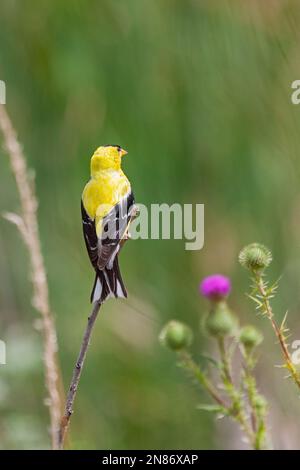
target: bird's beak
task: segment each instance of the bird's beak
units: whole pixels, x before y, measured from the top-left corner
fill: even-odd
[[[126,150],[122,149],[120,151],[120,156],[122,157],[128,154],[128,152]]]

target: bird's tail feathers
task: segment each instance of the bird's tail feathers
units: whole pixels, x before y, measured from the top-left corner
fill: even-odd
[[[111,269],[107,267],[102,270],[97,270],[93,287],[91,295],[91,302],[103,302],[107,299],[111,297],[116,298],[127,298],[127,292],[121,276],[120,270],[119,268],[118,257],[116,256]]]

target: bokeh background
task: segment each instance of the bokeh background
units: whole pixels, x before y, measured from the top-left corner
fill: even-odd
[[[220,272],[230,276],[233,282],[231,304],[243,322],[253,322],[264,330],[265,337],[257,373],[261,388],[270,403],[270,425],[276,448],[298,448],[300,440],[299,423],[300,407],[296,389],[284,377],[284,372],[273,366],[282,360],[268,323],[255,316],[253,305],[243,296],[249,285],[246,272],[238,265],[237,256],[241,246],[253,241],[263,242],[273,250],[274,261],[268,275],[275,280],[281,274],[280,290],[274,304],[279,320],[288,308],[293,339],[300,339],[300,213],[300,108],[291,103],[291,82],[300,78],[299,41],[300,4],[295,0],[242,1],[194,0],[116,0],[32,1],[2,0],[0,22],[0,79],[6,81],[8,110],[23,144],[30,166],[36,173],[40,228],[53,309],[56,317],[64,382],[68,385],[89,310],[89,296],[93,278],[82,238],[79,204],[81,191],[89,175],[89,159],[95,148],[103,143],[118,143],[129,151],[123,166],[131,180],[137,201],[148,205],[155,202],[205,203],[205,248],[198,252],[186,252],[183,241],[141,240],[128,243],[122,254],[122,268],[130,296],[128,301],[107,301],[97,324],[81,382],[72,423],[71,444],[73,448],[95,449],[242,448],[235,426],[196,410],[196,404],[206,400],[176,366],[174,356],[159,345],[157,335],[162,325],[171,318],[182,319],[193,327],[196,336],[195,357],[212,347],[198,326],[207,306],[198,294],[198,283],[204,275]],[[7,366],[0,366],[0,448],[49,448],[47,408],[42,404],[45,397],[40,336],[35,327],[36,314],[31,305],[27,254],[15,227],[0,219],[0,337],[7,342]],[[1,148],[0,211],[18,210],[19,203],[7,156]]]

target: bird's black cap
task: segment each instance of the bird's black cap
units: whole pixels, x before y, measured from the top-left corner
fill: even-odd
[[[118,148],[119,152],[121,150],[121,146],[119,145],[111,144],[107,144],[103,146],[105,147],[109,147],[109,146]]]

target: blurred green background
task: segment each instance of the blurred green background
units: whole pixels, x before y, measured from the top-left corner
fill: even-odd
[[[213,417],[195,409],[196,404],[205,400],[176,366],[173,355],[158,345],[157,336],[162,325],[171,318],[178,318],[192,325],[196,333],[195,356],[210,347],[198,328],[206,306],[198,294],[198,284],[202,276],[216,272],[227,274],[234,280],[231,302],[243,322],[252,321],[265,329],[265,337],[258,374],[261,387],[270,402],[270,425],[277,448],[299,447],[300,435],[296,425],[300,417],[300,409],[296,391],[283,377],[285,372],[274,368],[281,358],[268,324],[256,317],[251,304],[244,295],[249,283],[246,274],[237,263],[238,250],[247,243],[257,241],[267,244],[275,257],[269,274],[273,278],[283,275],[275,305],[279,320],[287,308],[293,339],[300,339],[300,228],[299,223],[300,197],[300,108],[291,103],[291,82],[300,78],[299,39],[300,4],[296,0],[240,1],[161,0],[35,1],[2,0],[0,22],[0,79],[6,81],[8,110],[17,130],[31,168],[35,170],[42,244],[48,274],[52,308],[56,315],[64,382],[68,385],[90,307],[89,298],[93,277],[82,238],[80,212],[80,194],[89,176],[89,158],[99,144],[118,143],[130,152],[124,160],[124,170],[131,180],[137,201],[148,205],[153,202],[205,203],[205,246],[202,251],[186,252],[183,241],[140,240],[128,243],[122,254],[121,265],[130,296],[128,301],[107,301],[98,321],[81,382],[72,423],[71,444],[73,448],[145,449],[166,448],[239,448],[241,444],[234,426],[225,422],[215,423]],[[34,328],[36,315],[31,306],[27,254],[15,227],[0,219],[0,338],[7,342],[8,365],[0,367],[0,448],[44,448],[49,446],[40,335]],[[19,202],[7,157],[1,147],[0,211],[18,210]]]

